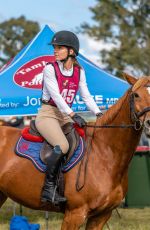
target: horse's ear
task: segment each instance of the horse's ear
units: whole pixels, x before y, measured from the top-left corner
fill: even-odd
[[[130,85],[134,85],[137,81],[137,79],[130,75],[124,72],[123,75],[123,76]]]

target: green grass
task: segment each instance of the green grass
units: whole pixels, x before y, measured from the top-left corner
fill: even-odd
[[[124,209],[120,208],[118,209],[120,216],[121,214],[121,218],[120,219],[116,211],[117,210],[114,210],[111,218],[108,222],[109,225],[111,230],[150,230],[150,208],[138,209]],[[106,230],[106,229],[108,230],[108,228],[107,227],[103,228]]]
[[[127,209],[119,208],[118,210],[121,217],[122,218],[119,217],[117,212],[114,210],[111,218],[108,222],[109,226],[111,230],[150,230],[150,208],[138,209]],[[8,200],[3,206],[0,211],[0,230],[9,230],[9,226],[10,220],[13,215],[13,206],[14,202],[12,202],[9,198]],[[23,215],[27,217],[29,222],[32,223],[37,223],[41,226],[40,230],[46,230],[45,212],[41,211],[36,211],[23,207]],[[49,214],[48,229],[51,230],[60,230],[60,228],[63,216],[62,214],[50,213]],[[16,215],[20,215],[19,209],[20,205],[16,205]],[[104,226],[104,230],[108,230],[107,225],[105,228]]]

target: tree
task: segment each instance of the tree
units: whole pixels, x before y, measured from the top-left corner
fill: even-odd
[[[11,18],[10,20],[0,23],[0,54],[1,52],[0,59],[0,65],[2,65],[15,56],[33,37],[39,32],[40,28],[38,23],[33,21],[27,20],[26,19],[24,16],[20,16],[19,18],[15,19],[16,18]]]
[[[120,72],[124,71],[127,67],[134,74],[150,75],[150,2],[146,0],[107,0],[97,0],[97,4],[93,7],[89,8],[93,14],[93,20],[96,22],[93,26],[86,23],[81,24],[81,32],[86,33],[90,36],[99,41],[103,40],[104,42],[113,44],[113,47],[110,49],[103,49],[100,54],[102,62],[106,65],[106,69],[110,71],[111,73],[120,75]]]

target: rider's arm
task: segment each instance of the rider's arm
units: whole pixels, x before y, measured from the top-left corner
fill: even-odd
[[[99,108],[93,98],[88,89],[86,81],[85,73],[83,69],[81,69],[80,79],[79,86],[80,93],[83,100],[91,112],[92,111],[96,116],[96,114],[101,112]]]
[[[56,78],[54,68],[52,65],[48,65],[44,68],[43,73],[43,99],[49,100],[51,96],[58,108],[62,113],[65,113],[71,116],[72,115],[74,114],[73,110],[69,107],[61,95],[59,91],[59,87]]]

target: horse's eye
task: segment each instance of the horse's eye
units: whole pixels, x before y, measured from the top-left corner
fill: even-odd
[[[134,93],[134,97],[136,98],[140,98],[139,97],[138,93]]]

